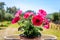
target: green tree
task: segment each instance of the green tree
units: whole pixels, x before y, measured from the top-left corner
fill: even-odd
[[[32,10],[28,10],[25,12],[34,12],[32,13],[36,14],[36,12]]]
[[[0,2],[0,19],[3,20],[4,20],[5,11],[4,7],[5,3],[4,2]]]
[[[5,2],[4,4],[4,2],[0,2],[0,9],[4,9]]]
[[[59,22],[60,20],[60,11],[58,15],[59,15]]]
[[[59,19],[59,14],[60,13],[56,12],[54,13],[53,14],[53,21],[58,21]]]
[[[13,7],[7,7],[7,11],[5,12],[10,13],[14,15],[16,13],[17,9],[14,5]]]

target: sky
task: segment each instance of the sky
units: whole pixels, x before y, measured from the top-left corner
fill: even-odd
[[[10,7],[17,6],[15,7],[19,8],[24,11],[29,10],[35,10],[33,11],[38,12],[39,9],[43,9],[44,10],[49,14],[55,12],[59,12],[60,8],[60,0],[0,0],[0,2],[5,2],[6,6],[5,4],[5,9],[6,7]]]

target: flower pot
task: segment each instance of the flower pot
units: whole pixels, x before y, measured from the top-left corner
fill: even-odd
[[[42,40],[41,37],[29,38],[24,37],[20,36],[20,39],[23,40]]]
[[[38,37],[31,39],[19,36],[20,35],[7,35],[9,36],[5,36],[4,39],[5,40],[57,40],[57,37],[53,35],[43,35],[40,37]]]

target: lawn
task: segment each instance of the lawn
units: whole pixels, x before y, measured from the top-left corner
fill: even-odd
[[[60,30],[57,30],[53,28],[54,29],[49,28],[51,29],[45,29],[40,33],[45,34],[49,34],[57,36],[58,40],[60,40]],[[12,31],[20,26],[17,24],[18,23],[14,24],[10,24],[8,26],[10,27],[5,27],[8,29],[11,27],[14,28],[14,29],[9,29],[12,30]],[[5,21],[3,22],[2,23],[2,24],[7,24],[9,22]],[[14,34],[19,34],[20,32],[15,31]],[[1,38],[2,35],[4,34],[0,35]],[[55,25],[53,24],[52,24],[53,26]],[[1,31],[0,33],[2,33]],[[5,29],[5,30],[6,30],[7,29]],[[10,31],[10,33],[11,33],[11,32]],[[0,23],[0,24],[1,24],[1,23]]]
[[[49,34],[54,35],[56,36],[58,40],[60,40],[60,31],[59,30],[51,29],[46,30],[46,29],[41,33],[45,34]]]

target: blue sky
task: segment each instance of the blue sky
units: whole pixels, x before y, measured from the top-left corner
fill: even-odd
[[[48,12],[46,13],[58,12],[59,12],[60,6],[60,0],[0,0],[0,2],[5,2],[6,6],[5,4],[5,8],[8,7],[17,6],[15,7],[19,8],[24,11],[29,10],[33,10],[37,12],[39,9],[44,9],[44,10]]]

